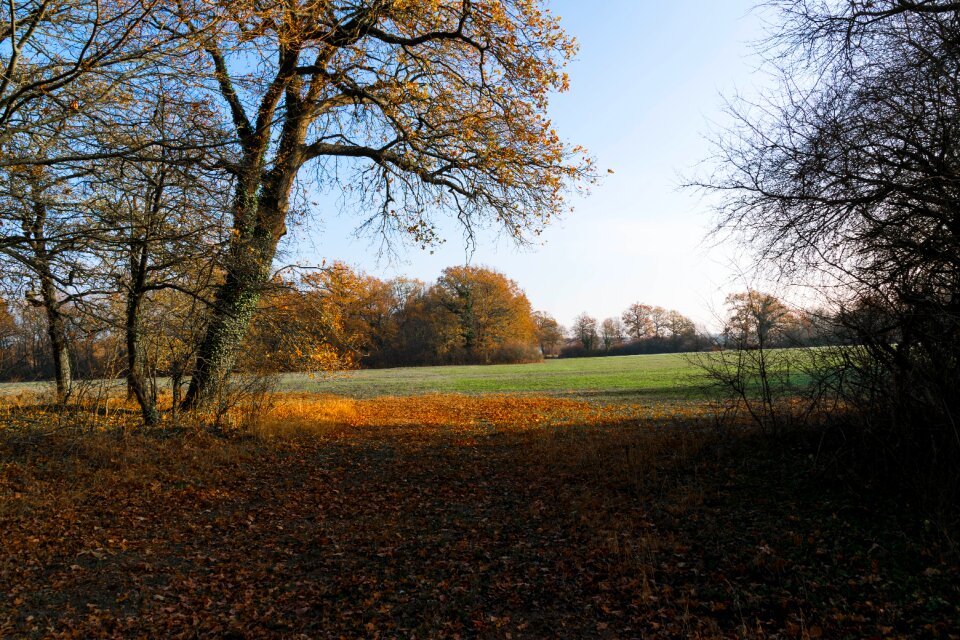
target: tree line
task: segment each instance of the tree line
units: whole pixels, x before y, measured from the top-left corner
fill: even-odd
[[[535,311],[519,284],[494,269],[480,266],[450,266],[431,284],[405,277],[383,280],[337,262],[321,268],[300,270],[293,276],[276,275],[265,289],[242,343],[237,368],[250,373],[309,372],[368,367],[535,362],[547,357],[690,351],[716,344],[712,337],[703,335],[687,317],[655,306],[634,304],[618,319],[599,323],[582,313],[568,330],[546,311]],[[138,341],[132,346],[128,332],[112,320],[129,312],[129,298],[117,292],[83,298],[83,307],[62,305],[59,311],[67,321],[64,336],[73,372],[82,377],[116,377],[128,373],[131,347],[142,349],[138,357],[148,368],[142,373],[147,384],[159,375],[181,381],[187,374],[203,316],[196,300],[175,290],[158,290],[146,296],[138,316]],[[43,306],[27,298],[20,301],[0,300],[0,380],[56,379],[56,356]]]
[[[710,343],[709,336],[697,328],[693,321],[677,311],[638,302],[632,304],[618,317],[609,317],[601,321],[585,312],[575,317],[570,330],[570,343],[560,351],[560,357],[575,357],[597,355],[626,355],[646,353],[685,352],[702,350]]]
[[[690,352],[732,349],[789,348],[849,344],[852,336],[838,333],[836,312],[828,308],[806,309],[792,307],[775,295],[752,289],[726,296],[723,313],[718,319],[719,329],[714,331],[701,327],[678,311],[639,302],[631,304],[619,317],[608,317],[601,321],[585,312],[578,315],[571,326],[566,343],[557,353],[560,357],[571,357]]]
[[[265,299],[255,318],[247,352],[260,362],[273,357],[279,370],[294,371],[345,368],[354,366],[377,367],[452,364],[484,364],[530,362],[541,359],[534,316],[529,300],[518,284],[496,270],[478,266],[458,266],[446,268],[432,285],[406,277],[384,280],[364,274],[340,262],[303,276],[294,283],[286,283]]]
[[[720,333],[708,333],[678,311],[634,302],[617,318],[598,320],[586,313],[579,314],[567,330],[549,312],[534,310],[519,284],[492,268],[467,265],[446,268],[432,285],[406,276],[383,280],[337,262],[320,268],[300,270],[295,277],[275,276],[263,293],[243,341],[237,369],[249,373],[316,372],[355,368],[463,364],[497,364],[537,362],[544,358],[689,352],[730,348],[778,348],[838,343],[834,317],[791,308],[775,296],[752,290],[727,296],[727,315]],[[201,327],[202,311],[193,297],[162,289],[147,296],[138,318],[136,344],[111,318],[129,313],[130,298],[115,292],[85,299],[83,308],[62,305],[59,311],[68,322],[63,335],[72,371],[81,378],[116,377],[128,374],[131,347],[143,350],[138,357],[148,367],[142,374],[144,384],[155,384],[156,376],[171,377],[175,388],[185,378]],[[0,381],[56,379],[56,347],[50,340],[48,321],[42,303],[28,296],[18,303],[0,298]]]
[[[448,364],[482,364],[528,362],[541,359],[541,333],[536,320],[547,315],[533,312],[529,301],[517,283],[491,268],[472,266],[447,267],[433,284],[403,277],[383,281],[338,262],[318,269],[303,270],[295,277],[275,277],[265,289],[242,342],[237,369],[249,372],[327,371],[364,366],[373,367]],[[114,377],[128,370],[130,345],[127,332],[110,319],[125,312],[128,302],[123,295],[112,293],[95,299],[88,295],[82,308],[62,306],[61,311],[69,321],[64,334],[72,370],[83,377]],[[138,320],[143,361],[150,364],[149,375],[184,377],[201,326],[193,300],[176,292],[163,291],[150,295]],[[55,379],[56,358],[42,305],[0,300],[0,380]]]

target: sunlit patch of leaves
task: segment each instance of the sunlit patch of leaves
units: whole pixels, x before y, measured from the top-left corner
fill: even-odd
[[[266,420],[265,430],[281,430],[290,425],[321,428],[332,426],[351,427],[355,432],[367,428],[407,426],[444,427],[454,432],[472,430],[478,427],[497,427],[518,430],[542,427],[611,425],[650,420],[701,420],[707,418],[711,407],[708,403],[620,404],[601,404],[553,396],[491,394],[487,395],[435,394],[394,397],[380,397],[363,400],[305,394],[283,394]]]

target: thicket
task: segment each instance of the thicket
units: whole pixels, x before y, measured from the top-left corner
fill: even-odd
[[[784,0],[769,4],[776,29],[766,46],[767,69],[780,80],[778,89],[757,102],[735,101],[730,107],[733,124],[718,138],[715,172],[698,183],[722,195],[719,227],[757,250],[758,262],[783,281],[812,283],[816,292],[832,310],[834,333],[852,346],[811,352],[812,399],[832,409],[819,415],[827,429],[823,440],[838,473],[860,487],[876,486],[939,515],[956,529],[960,491],[960,219],[960,126],[960,15],[953,2],[815,2]],[[746,373],[762,389],[765,367],[747,362]]]

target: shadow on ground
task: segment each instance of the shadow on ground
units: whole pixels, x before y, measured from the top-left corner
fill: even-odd
[[[0,449],[5,460],[0,477],[0,528],[4,549],[0,578],[7,596],[0,606],[1,635],[20,637],[382,637],[425,638],[857,637],[956,637],[959,596],[955,566],[918,524],[875,501],[862,500],[816,478],[802,437],[789,444],[746,435],[724,437],[679,422],[645,422],[574,428],[342,428],[272,440],[185,435],[175,438],[106,434],[32,436],[30,447],[18,446],[24,435],[5,431]]]

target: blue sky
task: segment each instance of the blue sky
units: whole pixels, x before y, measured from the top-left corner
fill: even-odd
[[[751,44],[762,36],[761,16],[751,10],[754,0],[675,0],[668,2],[636,0],[553,0],[549,6],[580,44],[578,57],[568,68],[572,89],[554,99],[550,111],[558,131],[567,141],[587,146],[604,178],[588,197],[573,201],[575,211],[546,231],[539,246],[522,250],[492,235],[482,236],[469,262],[494,267],[518,282],[536,308],[548,311],[566,326],[583,310],[599,318],[617,315],[631,303],[638,301],[677,309],[702,324],[711,325],[726,293],[746,287],[738,268],[731,265],[735,251],[705,238],[714,218],[707,200],[678,186],[710,152],[706,137],[716,122],[723,122],[722,96],[763,86]],[[361,216],[338,212],[333,196],[320,197],[321,218],[295,231],[291,252],[302,261],[341,260],[380,278],[403,274],[432,282],[444,267],[468,260],[461,234],[454,224],[444,230],[448,241],[431,255],[414,246],[400,248],[399,259],[378,258],[375,240],[351,236]]]

